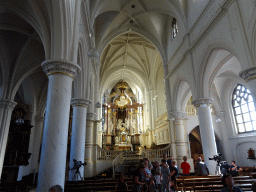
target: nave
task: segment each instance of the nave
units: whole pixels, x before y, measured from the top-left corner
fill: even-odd
[[[157,158],[165,149],[168,156],[173,156],[180,170],[184,155],[188,157],[188,162],[191,166],[191,172],[194,172],[198,157],[202,157],[211,175],[217,174],[216,162],[208,159],[222,153],[222,161],[234,161],[241,167],[251,169],[255,168],[256,132],[256,74],[255,70],[256,56],[256,5],[254,0],[116,0],[0,0],[0,172],[1,184],[21,182],[37,183],[36,191],[45,192],[57,184],[65,189],[65,182],[73,179],[74,158],[77,162],[86,163],[80,171],[82,178],[91,178],[125,161],[125,153],[143,153],[149,158]]]

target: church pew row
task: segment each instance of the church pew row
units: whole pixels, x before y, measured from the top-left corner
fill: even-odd
[[[14,183],[0,183],[0,191],[3,192],[27,192],[34,187],[32,186],[26,185],[26,184],[20,181],[18,181]]]
[[[108,179],[104,180],[91,180],[81,181],[77,182],[71,181],[66,182],[65,189],[65,191],[71,192],[72,191],[114,191],[115,189],[116,184],[117,186],[118,180],[116,179]],[[130,179],[125,179],[124,182],[126,182],[128,186],[128,191],[132,191],[132,180]]]
[[[191,176],[193,177],[187,176],[183,176],[185,177],[179,177],[177,178],[176,189],[178,191],[220,191],[223,187],[220,176],[209,176],[199,177]],[[240,176],[238,177],[234,177],[235,185],[240,187],[241,188],[245,191],[250,191],[251,189],[251,184],[256,180],[249,176]]]

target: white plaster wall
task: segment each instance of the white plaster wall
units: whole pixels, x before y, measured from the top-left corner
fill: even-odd
[[[188,118],[187,123],[187,128],[188,134],[197,126],[199,125],[198,118],[198,116],[194,115],[188,115],[187,118]]]
[[[235,161],[241,166],[255,166],[256,164],[256,159],[246,159],[248,158],[248,154],[247,152],[251,147],[254,151],[256,148],[256,136],[248,136],[246,137],[230,139],[230,142],[234,143],[234,149],[233,147],[235,157]]]
[[[189,22],[188,20],[189,26],[190,29],[191,27],[198,18],[202,12],[205,8],[207,4],[208,4],[210,0],[189,0],[188,3],[188,14]]]
[[[100,174],[101,172],[108,169],[112,167],[112,161],[97,161],[96,164],[96,175]],[[85,172],[86,170],[86,165],[85,167]]]

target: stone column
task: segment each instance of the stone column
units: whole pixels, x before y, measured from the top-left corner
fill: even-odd
[[[94,121],[95,113],[88,113],[87,115],[86,132],[85,150],[85,159],[84,161],[88,164],[83,168],[85,169],[84,176],[85,178],[94,176],[93,175],[93,161],[92,157],[93,137]]]
[[[43,137],[41,155],[39,171],[37,192],[44,192],[49,190],[49,188],[55,185],[60,185],[64,189],[65,176],[66,158],[67,146],[68,132],[69,118],[72,86],[72,82],[77,74],[81,71],[80,67],[76,64],[72,63],[68,61],[60,60],[48,60],[42,63],[42,67],[44,71],[47,75],[49,80],[48,87],[47,99],[46,108]]]
[[[78,161],[84,162],[85,145],[86,129],[86,121],[87,109],[91,101],[87,99],[71,99],[71,104],[73,108],[73,112],[72,131],[71,140],[70,161],[70,168],[74,168],[74,159]],[[69,172],[69,180],[72,181],[74,174],[76,170],[74,170]],[[82,179],[84,175],[84,170],[85,169],[81,168],[79,169]]]
[[[92,153],[93,169],[93,176],[97,175],[96,174],[96,169],[97,157],[98,139],[99,139],[98,136],[98,131],[101,124],[101,120],[94,120],[93,135],[93,144]]]
[[[211,102],[212,104],[212,99],[200,99],[192,102],[197,109],[198,113],[200,132],[201,137],[203,152],[204,156],[204,160],[208,168],[211,175],[216,174],[216,162],[208,159],[211,158],[215,155],[217,155],[217,150],[213,125],[211,113],[210,108]]]
[[[31,162],[31,169],[32,173],[38,173],[38,162],[40,153],[41,139],[42,139],[43,125],[45,117],[43,116],[36,116],[35,120],[37,121],[35,123],[34,134],[33,149],[32,153]]]
[[[250,68],[241,72],[240,73],[240,77],[244,79],[247,82],[248,86],[247,88],[249,89],[251,93],[254,100],[254,104],[256,105],[256,67],[252,67],[254,68]]]
[[[1,179],[1,175],[4,161],[5,153],[7,142],[8,137],[9,129],[11,118],[12,112],[17,103],[11,100],[4,99],[0,99],[0,177]]]
[[[164,64],[163,63],[164,70],[164,74],[165,80],[164,78],[165,86],[166,101],[168,117],[169,121],[173,118],[171,114],[171,96],[170,83],[168,77],[168,65]],[[178,158],[176,156],[177,151],[176,153],[176,147],[174,133],[174,126],[171,125],[173,125],[170,121],[170,130],[171,138],[170,136],[171,140],[171,147],[172,155],[174,158],[174,159]]]
[[[216,116],[221,120],[219,121],[218,122],[219,128],[221,132],[222,136],[222,138],[221,139],[224,147],[223,148],[224,154],[222,154],[222,160],[226,160],[228,162],[232,161],[232,159],[227,159],[231,157],[232,157],[231,151],[229,146],[230,146],[229,139],[228,141],[229,137],[229,136],[225,122],[225,112],[221,111],[220,112],[216,112]],[[224,155],[225,153],[225,157]]]
[[[185,131],[183,119],[184,121],[186,113],[176,111],[171,113],[172,115],[175,119],[173,122],[175,134],[175,141],[176,147],[177,161],[179,166],[183,161],[183,156],[187,156],[187,143],[185,139]]]

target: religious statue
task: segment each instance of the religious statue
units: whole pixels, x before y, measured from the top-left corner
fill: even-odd
[[[130,144],[131,144],[131,136],[127,136],[127,143]]]
[[[106,132],[107,128],[107,123],[104,123],[103,130],[103,132]]]
[[[248,152],[247,150],[248,154],[248,159],[255,159],[255,154],[253,149],[251,148],[249,148]]]
[[[107,134],[112,134],[113,130],[113,124],[111,120],[109,122],[109,133]]]
[[[117,135],[115,138],[115,144],[119,144],[119,137]]]
[[[122,127],[122,120],[120,119],[118,119],[117,130],[120,130]]]

